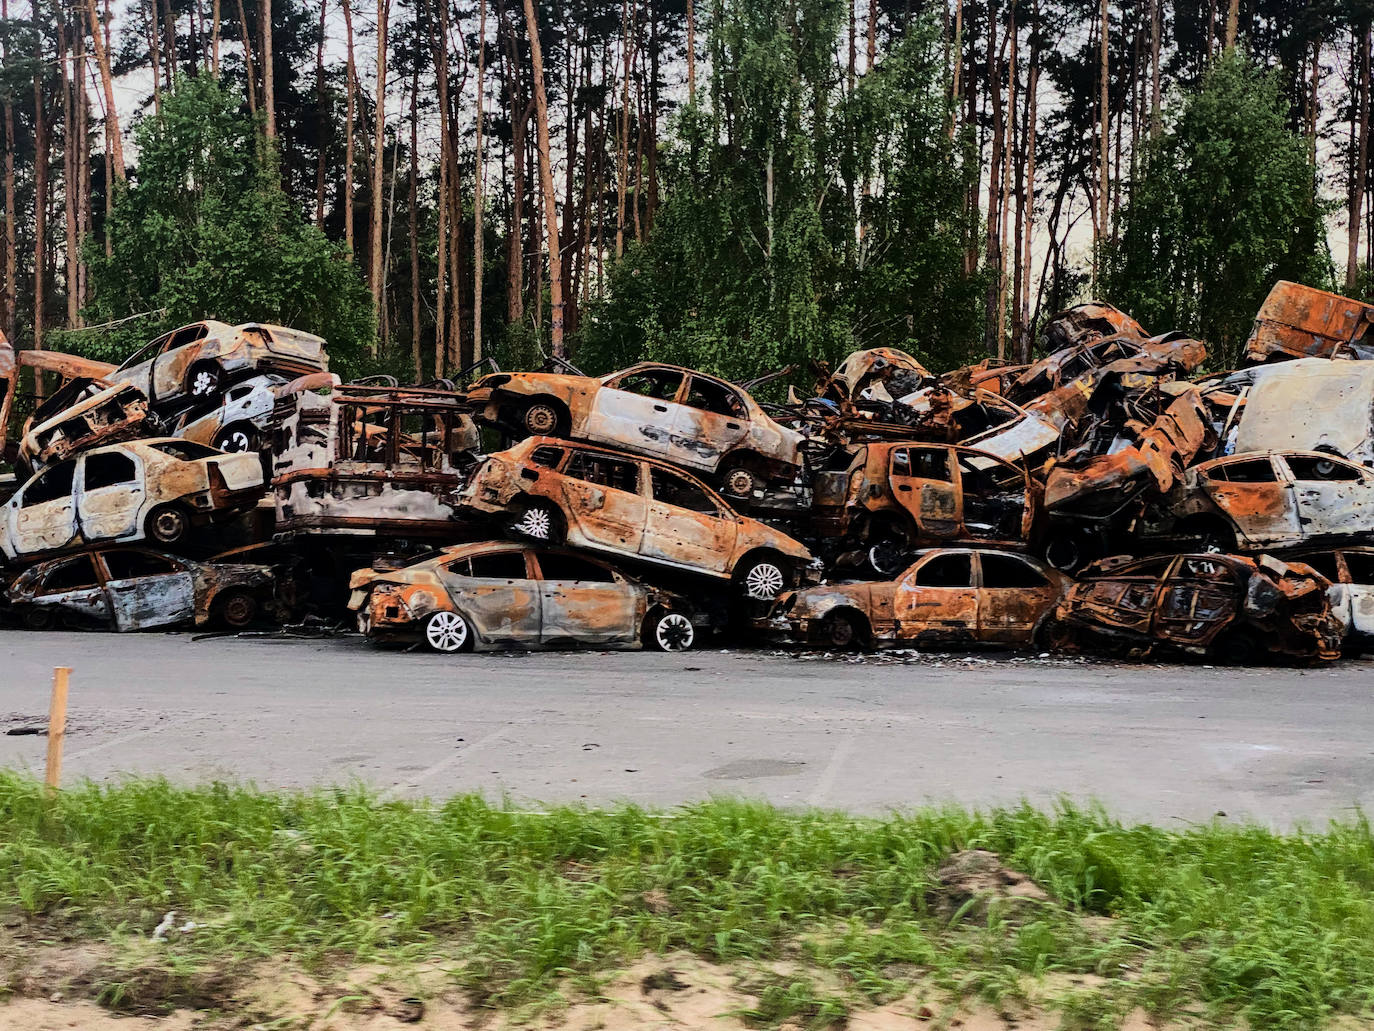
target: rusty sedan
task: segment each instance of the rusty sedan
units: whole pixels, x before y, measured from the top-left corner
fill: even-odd
[[[1139,534],[1146,540],[1187,541],[1215,551],[1249,551],[1358,539],[1374,531],[1374,471],[1325,452],[1284,451],[1235,454],[1205,462],[1186,470],[1181,483],[1142,520]]]
[[[558,647],[640,648],[680,652],[691,648],[707,619],[696,615],[681,597],[645,585],[606,564],[563,549],[524,547],[507,542],[486,542],[452,547],[395,571],[358,570],[351,579],[349,608],[356,612],[360,631],[373,640],[420,640],[437,652]]]
[[[769,601],[812,565],[812,554],[801,544],[784,533],[736,512],[700,480],[660,462],[545,437],[531,437],[511,449],[488,457],[459,495],[459,504],[473,512],[506,517],[509,531],[521,537],[591,549],[734,582],[746,597]]]
[[[8,560],[30,559],[48,553],[104,542],[131,543],[147,539],[167,546],[182,542],[193,526],[234,515],[251,508],[267,489],[259,458],[251,454],[231,455],[177,438],[154,438],[94,449],[53,464],[28,480],[7,504],[0,546]]]
[[[534,373],[499,373],[480,378],[467,393],[485,421],[523,435],[551,436],[603,444],[672,463],[710,476],[726,496],[749,501],[762,496],[767,485],[792,485],[803,470],[803,435],[774,421],[743,388],[703,373],[663,364],[643,363],[598,379],[579,375]]]
[[[1329,581],[1306,564],[1284,562],[1267,555],[1254,558],[1216,554],[1187,554],[1134,560],[1123,557],[1104,560],[1088,567],[1060,604],[1046,633],[1047,644],[1062,647],[1074,644],[1144,654],[1160,651],[1211,657],[1238,664],[1258,661],[1265,657],[1328,662],[1338,658],[1346,627],[1332,611],[1328,597]]]
[[[767,638],[785,643],[816,645],[840,650],[900,645],[924,647],[965,647],[977,645],[1020,647],[1038,644],[1044,627],[1071,581],[1064,575],[1025,555],[995,550],[935,549],[923,552],[903,574],[891,582],[824,585],[782,595],[766,618],[756,621],[755,628]]]
[[[58,625],[109,629],[124,632],[179,626],[217,624],[234,630],[250,626],[261,613],[280,614],[275,598],[275,575],[271,568],[259,565],[203,563],[144,548],[121,547],[88,551],[39,563],[19,575],[4,594],[4,606],[9,620],[30,629],[46,629]]]

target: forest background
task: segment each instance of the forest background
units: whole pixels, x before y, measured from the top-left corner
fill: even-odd
[[[1233,366],[1262,296],[1281,277],[1369,297],[1374,217],[1369,199],[1371,0],[944,0],[0,0],[0,106],[4,144],[0,326],[15,343],[117,359],[159,332],[198,318],[283,322],[327,337],[336,369],[349,376],[386,371],[411,382],[458,375],[488,356],[505,368],[536,366],[556,354],[598,373],[650,356],[743,379],[792,363],[805,383],[811,362],[878,345],[905,348],[937,370],[989,356],[1024,362],[1047,315],[1089,295],[1117,303],[1155,332],[1178,329],[1208,340],[1215,368]]]

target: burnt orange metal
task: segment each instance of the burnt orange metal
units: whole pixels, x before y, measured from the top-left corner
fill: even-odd
[[[1366,343],[1370,325],[1374,322],[1374,305],[1288,281],[1279,281],[1271,290],[1261,307],[1246,345],[1245,358],[1248,363],[1261,363],[1300,357],[1323,357],[1352,356],[1352,348]]]

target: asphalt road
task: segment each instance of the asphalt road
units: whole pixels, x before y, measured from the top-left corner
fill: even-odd
[[[45,721],[53,666],[73,667],[63,779],[157,773],[186,782],[227,779],[269,787],[366,783],[397,797],[437,797],[470,790],[524,804],[575,800],[598,805],[624,800],[663,806],[725,794],[872,813],[924,803],[1053,803],[1057,797],[1099,801],[1123,818],[1175,825],[1223,814],[1281,828],[1351,816],[1356,805],[1374,809],[1374,663],[1360,661],[1322,670],[1231,669],[1000,656],[795,657],[771,652],[561,653],[455,656],[373,650],[358,638],[313,641],[0,631],[0,765],[43,773],[45,738],[8,732]]]

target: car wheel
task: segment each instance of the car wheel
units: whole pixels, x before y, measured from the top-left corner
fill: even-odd
[[[907,552],[901,541],[886,539],[873,544],[868,551],[868,561],[871,568],[880,575],[887,577],[894,577],[904,569]]]
[[[147,536],[154,541],[166,545],[172,545],[181,541],[190,530],[190,521],[185,511],[176,505],[162,505],[154,509],[148,517],[146,525]]]
[[[825,617],[818,636],[818,642],[830,650],[839,651],[846,651],[864,647],[865,635],[863,628],[859,626],[856,618],[845,612],[832,612]]]
[[[23,615],[23,624],[26,629],[33,630],[48,630],[54,625],[54,614],[50,608],[43,606],[34,606],[26,609]]]
[[[221,371],[218,365],[211,363],[204,363],[193,367],[188,378],[189,393],[198,400],[204,400],[212,397],[218,392],[221,378]]]
[[[1073,634],[1069,625],[1063,620],[1051,616],[1042,622],[1033,635],[1033,645],[1045,651],[1056,652],[1067,650],[1073,639]]]
[[[246,628],[252,624],[257,615],[259,606],[258,600],[249,592],[241,590],[233,590],[221,596],[217,601],[217,611],[219,619],[226,627],[236,630]]]
[[[1228,632],[1218,641],[1216,650],[1221,661],[1227,665],[1240,666],[1257,664],[1265,653],[1262,641],[1254,632],[1247,629],[1237,629]]]
[[[473,642],[473,634],[465,618],[458,613],[450,611],[438,611],[429,616],[424,625],[424,634],[427,645],[434,651],[444,653],[454,653],[470,650]]]
[[[222,429],[215,439],[214,446],[219,450],[231,453],[237,453],[257,451],[260,447],[259,435],[253,427],[243,424],[238,424]]]
[[[510,525],[510,530],[514,535],[543,542],[556,543],[560,536],[558,518],[552,507],[542,503],[531,503]]]
[[[665,652],[676,652],[690,650],[695,643],[696,633],[690,618],[681,612],[658,612],[650,618],[646,641],[652,649]]]
[[[532,436],[563,436],[563,419],[561,411],[554,404],[547,402],[536,402],[525,409],[522,419],[523,427]]]
[[[736,498],[751,498],[756,490],[760,488],[761,481],[758,475],[749,469],[741,467],[736,467],[727,471],[722,479],[723,492],[728,496]]]
[[[752,600],[769,601],[776,599],[786,586],[788,578],[787,572],[779,561],[769,558],[754,560],[740,575],[739,580],[745,596]]]

